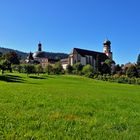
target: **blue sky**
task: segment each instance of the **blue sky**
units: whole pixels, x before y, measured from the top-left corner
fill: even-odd
[[[43,50],[53,52],[59,52],[70,53],[73,47],[75,47],[93,50],[102,52],[103,48],[103,42],[107,37],[112,43],[112,48],[114,59],[119,64],[123,63],[132,62],[136,62],[138,54],[140,53],[140,7],[140,0],[0,0],[0,46],[8,48],[11,48],[27,52],[32,51],[32,52],[36,51],[38,42],[41,41],[43,45]]]

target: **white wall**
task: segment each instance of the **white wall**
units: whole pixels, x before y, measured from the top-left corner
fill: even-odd
[[[71,58],[70,56],[70,65],[72,66],[73,65],[73,61],[74,61],[72,56]]]
[[[66,70],[68,64],[62,64],[63,69]]]

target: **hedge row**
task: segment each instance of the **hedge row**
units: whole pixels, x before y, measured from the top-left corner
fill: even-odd
[[[94,79],[106,81],[115,82],[120,83],[131,84],[135,84],[140,85],[140,78],[134,78],[136,77],[130,78],[124,75],[119,76],[117,75],[111,75],[105,74],[103,75],[94,75],[93,78]]]

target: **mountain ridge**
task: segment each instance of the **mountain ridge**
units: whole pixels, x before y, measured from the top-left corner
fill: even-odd
[[[3,55],[4,54],[11,52],[16,52],[18,54],[19,58],[23,60],[24,59],[26,59],[29,53],[17,50],[8,48],[0,47],[0,51]],[[68,54],[64,53],[56,52],[46,52],[49,58],[56,59],[63,59],[68,57]]]

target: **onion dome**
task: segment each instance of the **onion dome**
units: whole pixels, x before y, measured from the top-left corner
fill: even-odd
[[[103,44],[106,45],[110,46],[111,45],[111,41],[109,41],[108,39],[104,41]]]
[[[47,56],[46,52],[42,51],[38,51],[34,53],[33,56],[35,58],[46,58]]]
[[[42,45],[39,41],[38,47],[38,51],[42,51]]]

